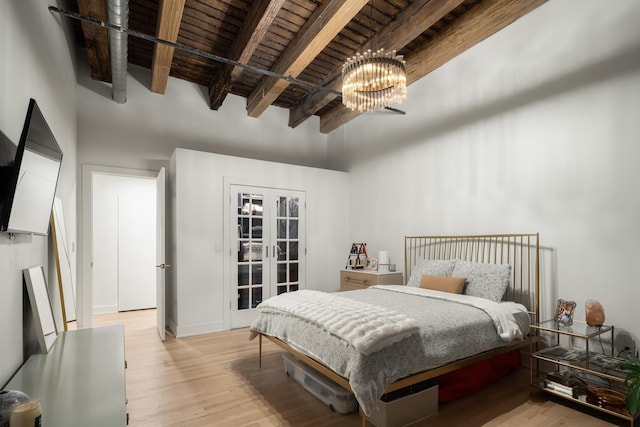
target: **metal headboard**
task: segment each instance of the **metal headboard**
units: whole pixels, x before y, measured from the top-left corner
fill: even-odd
[[[535,321],[539,322],[540,290],[540,263],[539,256],[540,250],[538,233],[530,234],[502,234],[451,236],[405,236],[405,284],[411,276],[411,271],[418,261],[425,259],[457,259],[479,263],[510,264],[512,268],[511,282],[503,298],[505,300],[518,302],[526,306],[528,310],[532,312]]]

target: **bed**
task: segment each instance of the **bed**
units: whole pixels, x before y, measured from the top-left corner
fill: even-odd
[[[464,236],[405,236],[405,286],[376,286],[366,289],[331,294],[308,290],[285,294],[267,300],[260,305],[258,317],[251,327],[251,338],[259,336],[259,352],[261,360],[263,336],[347,389],[353,391],[361,407],[362,425],[366,425],[366,417],[383,394],[421,382],[527,345],[528,324],[537,322],[540,302],[538,234],[503,234]]]

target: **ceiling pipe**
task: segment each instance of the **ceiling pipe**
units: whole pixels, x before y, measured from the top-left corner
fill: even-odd
[[[109,28],[110,52],[110,57],[112,76],[112,98],[118,103],[122,104],[126,102],[127,74],[128,51],[127,38],[129,8],[128,0],[107,0],[108,21],[120,29]]]

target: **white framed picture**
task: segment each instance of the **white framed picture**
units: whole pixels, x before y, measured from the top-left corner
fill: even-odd
[[[27,290],[34,318],[34,323],[39,342],[40,348],[43,353],[47,353],[55,342],[58,336],[58,332],[53,315],[45,277],[44,267],[41,265],[23,270]]]

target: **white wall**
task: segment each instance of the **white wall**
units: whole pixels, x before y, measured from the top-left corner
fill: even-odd
[[[408,88],[408,98],[401,107],[408,115],[383,114],[362,116],[328,136],[333,168],[345,167],[350,173],[350,238],[367,241],[374,252],[385,246],[395,260],[402,258],[402,235],[416,234],[516,232],[541,232],[541,244],[553,249],[557,269],[546,285],[554,298],[575,299],[578,303],[577,317],[584,317],[584,299],[595,298],[604,305],[608,322],[640,336],[640,311],[635,307],[640,299],[640,287],[636,283],[635,265],[640,237],[640,168],[636,165],[640,156],[640,25],[640,1],[620,0],[604,9],[600,0],[552,0]],[[361,215],[358,207],[366,205],[373,215]],[[375,196],[360,190],[364,187],[376,189]]]
[[[93,174],[93,181],[93,254],[93,278],[92,282],[93,296],[93,313],[106,313],[118,311],[118,280],[119,265],[118,258],[119,254],[118,227],[118,201],[121,196],[133,197],[149,201],[153,215],[151,219],[155,225],[156,199],[156,178],[138,178],[105,174]],[[155,245],[151,244],[151,252],[155,261]],[[155,292],[155,283],[153,288]]]
[[[246,99],[229,94],[219,111],[210,110],[205,94],[206,88],[170,77],[165,96],[149,92],[150,71],[130,65],[127,83],[127,103],[118,105],[111,98],[110,85],[90,80],[88,69],[80,71],[78,93],[79,115],[80,164],[106,165],[145,170],[158,170],[163,166],[168,167],[168,161],[175,148],[187,148],[230,155],[318,167],[326,166],[326,136],[319,133],[317,116],[294,129],[288,127],[288,110],[270,106],[260,118],[252,118],[246,115]],[[87,67],[86,60],[80,60],[81,66]]]
[[[70,247],[75,247],[76,235],[76,161],[77,143],[76,135],[75,72],[60,19],[49,12],[46,4],[38,0],[4,2],[0,20],[0,130],[6,138],[18,144],[30,97],[35,99],[64,153],[61,173],[56,194],[62,199]],[[22,269],[40,264],[49,265],[48,237],[19,236],[13,241],[7,239],[7,234],[0,234],[0,334],[2,341],[0,348],[0,386],[6,382],[23,361],[23,296]],[[75,266],[75,252],[71,259]],[[55,274],[52,267],[48,274]],[[27,341],[34,337],[26,336]]]
[[[339,290],[339,269],[343,267],[350,243],[348,233],[348,175],[341,172],[226,156],[177,148],[171,160],[170,176],[172,199],[171,214],[174,230],[171,234],[174,250],[168,263],[172,265],[167,303],[170,328],[179,336],[208,332],[228,328],[228,320],[224,314],[228,312],[229,293],[224,274],[231,256],[225,241],[224,217],[229,208],[229,201],[224,199],[224,183],[232,181],[241,184],[306,191],[307,213],[307,288],[331,291]]]

